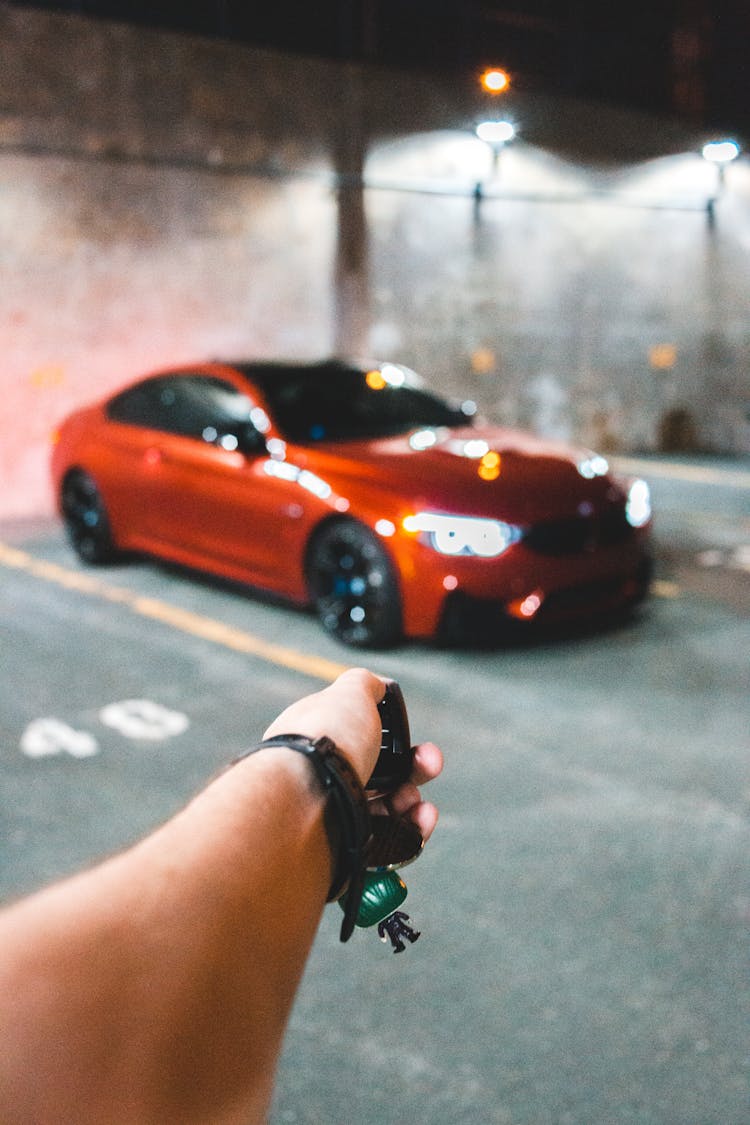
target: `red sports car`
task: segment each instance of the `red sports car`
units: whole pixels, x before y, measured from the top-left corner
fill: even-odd
[[[87,563],[104,563],[124,551],[144,552],[261,588],[315,608],[325,629],[343,642],[359,646],[385,646],[409,636],[454,635],[468,619],[549,623],[625,607],[645,597],[650,579],[650,502],[646,482],[615,479],[602,456],[471,419],[470,406],[455,407],[427,390],[412,370],[392,363],[370,367],[331,360],[314,363],[208,363],[157,373],[73,414],[61,425],[51,464],[59,507],[73,546]]]

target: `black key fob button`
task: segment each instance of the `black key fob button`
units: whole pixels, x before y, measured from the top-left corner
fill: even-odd
[[[386,691],[383,699],[378,705],[381,721],[382,732],[380,753],[373,773],[365,788],[383,793],[391,793],[410,777],[412,770],[414,753],[411,744],[407,711],[399,684],[392,679],[386,682]]]

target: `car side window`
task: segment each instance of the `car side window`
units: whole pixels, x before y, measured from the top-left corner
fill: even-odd
[[[254,407],[251,400],[230,383],[215,377],[185,374],[158,377],[122,392],[109,403],[108,414],[113,420],[192,438],[230,450],[239,450],[247,453],[260,451],[264,440],[252,421]]]

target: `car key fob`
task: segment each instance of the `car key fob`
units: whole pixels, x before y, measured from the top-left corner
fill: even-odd
[[[387,680],[385,696],[378,706],[382,729],[380,753],[374,770],[367,784],[366,789],[384,793],[391,793],[410,777],[412,769],[414,753],[411,743],[407,711],[399,684],[394,680]]]

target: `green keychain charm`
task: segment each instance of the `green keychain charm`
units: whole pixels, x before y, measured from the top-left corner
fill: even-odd
[[[378,936],[384,943],[390,940],[395,954],[405,951],[404,939],[413,944],[420,936],[420,932],[414,930],[408,925],[409,915],[398,909],[407,897],[407,887],[395,870],[377,870],[366,872],[361,902],[355,920],[355,925],[360,928],[367,928],[377,925]],[[340,905],[345,909],[346,895],[340,901]]]

